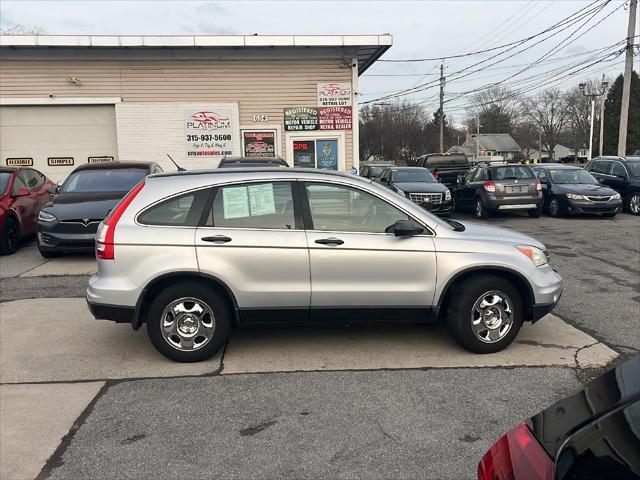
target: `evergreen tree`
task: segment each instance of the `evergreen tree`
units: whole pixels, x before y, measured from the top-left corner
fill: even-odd
[[[605,104],[603,155],[617,155],[621,104],[622,100],[623,80],[623,75],[619,75],[613,84],[608,94]],[[627,153],[632,154],[640,148],[640,78],[636,72],[632,72],[630,100],[627,136]]]

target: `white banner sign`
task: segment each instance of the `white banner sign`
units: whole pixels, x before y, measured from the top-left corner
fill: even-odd
[[[234,136],[237,130],[233,124],[233,111],[229,108],[208,109],[196,109],[184,110],[185,141],[187,158],[208,157],[221,157],[233,155],[233,148],[234,142],[240,142]]]
[[[350,82],[338,83],[340,82],[323,82],[321,83],[317,83],[317,93],[318,107],[352,106],[352,86]]]

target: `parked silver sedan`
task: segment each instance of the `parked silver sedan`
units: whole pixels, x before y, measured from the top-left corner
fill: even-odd
[[[153,345],[164,355],[181,363],[207,359],[223,346],[233,325],[394,321],[423,322],[445,320],[458,343],[476,353],[491,353],[504,349],[513,341],[524,321],[536,321],[554,308],[562,293],[562,279],[549,264],[544,245],[532,238],[509,230],[437,218],[406,198],[366,179],[344,174],[298,169],[228,169],[151,175],[134,188],[99,227],[97,242],[98,271],[89,281],[86,299],[95,318],[131,323],[135,330],[145,324]]]

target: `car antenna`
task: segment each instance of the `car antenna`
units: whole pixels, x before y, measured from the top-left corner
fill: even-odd
[[[176,167],[178,171],[185,171],[187,170],[183,168],[178,165],[172,157],[168,154],[167,155],[167,156],[172,162]]]

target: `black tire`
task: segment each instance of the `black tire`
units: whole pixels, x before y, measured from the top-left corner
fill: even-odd
[[[62,255],[62,252],[58,251],[52,251],[42,250],[38,244],[38,248],[40,255],[44,258],[45,258],[49,259],[58,257]]]
[[[153,346],[163,355],[172,360],[185,363],[202,361],[212,357],[227,341],[231,326],[231,310],[227,301],[212,287],[196,282],[184,281],[171,286],[162,291],[152,300],[146,320],[147,326],[147,332]],[[202,302],[212,310],[214,318],[213,334],[207,343],[200,348],[188,351],[184,351],[169,344],[163,335],[161,323],[164,310],[173,302],[182,298],[193,298]]]
[[[19,245],[20,237],[20,228],[19,224],[15,218],[9,215],[5,220],[2,237],[0,240],[0,253],[7,255],[15,253]]]
[[[543,210],[542,204],[541,204],[534,209],[530,210],[528,210],[528,213],[529,217],[534,218],[540,218],[542,214],[542,210]]]
[[[561,207],[558,199],[554,197],[549,201],[548,211],[550,216],[556,218],[561,216]]]
[[[483,219],[485,219],[489,217],[489,212],[484,203],[480,197],[476,197],[475,207],[475,211],[474,211],[476,218]]]
[[[637,193],[637,192],[630,195],[626,205],[628,212],[632,214],[633,215],[640,215],[640,193]]]
[[[456,341],[465,348],[473,352],[482,354],[498,352],[510,345],[518,334],[524,320],[523,302],[518,290],[507,280],[498,276],[480,274],[469,278],[456,285],[451,293],[450,301],[447,313],[447,321],[450,332]],[[503,293],[510,300],[512,313],[511,320],[511,326],[505,333],[503,337],[493,343],[487,343],[479,339],[473,331],[472,326],[472,311],[475,304],[485,293],[494,291]]]

